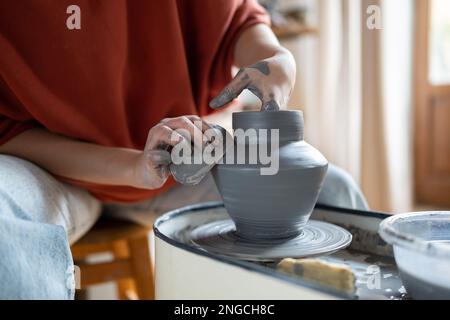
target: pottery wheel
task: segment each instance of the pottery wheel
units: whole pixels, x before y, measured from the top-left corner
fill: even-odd
[[[346,247],[351,243],[352,235],[346,230],[338,226],[332,224],[319,221],[311,220],[304,226],[300,235],[294,238],[277,240],[263,240],[253,241],[237,236],[234,224],[231,219],[216,221],[197,227],[191,231],[190,240],[193,244],[209,252],[228,256],[250,261],[276,261],[287,257],[298,258],[329,254]]]

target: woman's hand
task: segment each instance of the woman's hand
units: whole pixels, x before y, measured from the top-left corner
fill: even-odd
[[[287,107],[287,103],[295,83],[296,71],[296,63],[291,53],[286,49],[281,46],[276,37],[268,26],[264,24],[256,24],[246,29],[240,36],[236,42],[234,50],[234,63],[241,69],[236,76],[221,92],[221,93],[210,102],[210,107],[216,109],[222,107],[236,98],[245,88],[254,93],[262,102],[262,111],[276,110]]]
[[[235,77],[221,92],[221,93],[210,102],[210,107],[217,109],[227,104],[237,97],[244,89],[247,89],[257,96],[262,102],[261,111],[275,111],[286,106],[295,82],[295,63],[292,56],[287,50],[280,48],[279,52],[269,58],[262,60],[240,70]]]
[[[150,130],[148,136],[145,148],[143,152],[136,160],[134,174],[134,186],[147,189],[156,189],[162,186],[166,181],[169,175],[169,165],[171,161],[170,149],[179,143],[193,143],[195,147],[203,146],[209,139],[204,133],[211,127],[199,117],[194,115],[190,115],[174,118],[170,118],[164,119]]]

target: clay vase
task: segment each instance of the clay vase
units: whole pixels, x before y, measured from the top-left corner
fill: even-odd
[[[304,124],[302,111],[275,111],[273,112],[241,112],[233,114],[233,126],[235,138],[234,145],[234,155],[235,161],[239,146],[244,148],[248,151],[256,145],[259,149],[263,143],[267,143],[268,150],[278,152],[279,168],[277,173],[272,175],[262,175],[260,168],[269,166],[260,163],[251,164],[246,156],[245,164],[230,163],[229,158],[222,164],[216,165],[212,170],[215,182],[222,196],[224,204],[231,218],[235,222],[237,236],[253,240],[267,240],[291,238],[299,235],[303,226],[307,223],[317,200],[329,164],[321,153],[303,140]],[[279,148],[274,148],[273,138],[268,133],[269,139],[259,135],[256,140],[246,139],[245,143],[236,138],[237,129],[255,129],[260,132],[260,129],[279,129]]]

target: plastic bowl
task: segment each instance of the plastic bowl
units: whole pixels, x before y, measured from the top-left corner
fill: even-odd
[[[386,219],[380,224],[379,235],[388,243],[393,245],[395,259],[403,282],[409,294],[415,299],[450,299],[450,212],[412,212],[393,216]]]

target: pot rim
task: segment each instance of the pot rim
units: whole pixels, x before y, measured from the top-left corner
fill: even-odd
[[[277,115],[280,116],[284,116],[288,114],[297,114],[301,123],[301,126],[303,126],[304,118],[304,114],[302,110],[281,110],[277,111],[247,111],[233,112],[232,115],[233,121],[238,119],[241,118],[247,118],[252,117],[250,118],[256,119],[260,118],[276,119]]]
[[[279,139],[283,141],[294,141],[303,140],[304,136],[304,121],[303,112],[300,110],[282,110],[280,111],[268,111],[264,112],[258,111],[254,111],[234,112],[232,115],[232,127],[235,132],[241,129],[245,131],[251,129],[258,130],[265,129],[270,130],[274,129],[278,130]]]

